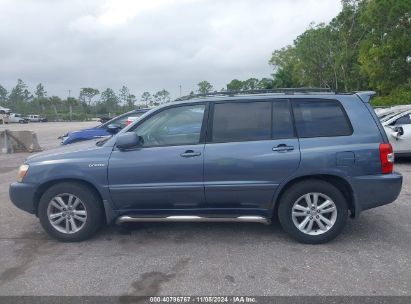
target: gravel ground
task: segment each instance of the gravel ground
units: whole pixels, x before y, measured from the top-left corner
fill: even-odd
[[[10,155],[0,155],[0,295],[112,295],[116,296],[139,295],[355,295],[411,295],[411,205],[409,200],[411,193],[411,162],[406,159],[400,161],[395,168],[404,175],[404,186],[401,195],[395,203],[362,213],[358,220],[350,220],[342,235],[333,242],[323,245],[311,246],[299,244],[287,237],[277,223],[267,227],[259,224],[153,223],[106,227],[91,241],[69,244],[59,243],[44,233],[36,217],[19,210],[13,206],[8,197],[8,184],[15,180],[18,166],[29,154],[21,153]],[[97,123],[46,123],[6,126],[10,129],[28,129],[36,132],[41,146],[46,149],[58,146],[57,137],[69,130],[93,126]]]

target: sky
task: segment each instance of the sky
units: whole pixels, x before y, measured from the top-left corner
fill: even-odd
[[[81,87],[93,87],[102,91],[109,87],[117,92],[125,84],[138,98],[145,90],[153,93],[162,89],[168,90],[173,97],[179,97],[181,84],[183,96],[197,89],[197,83],[207,79],[218,91],[234,78],[241,79],[269,77],[273,71],[268,62],[273,51],[288,45],[312,23],[328,22],[337,15],[341,8],[340,0],[0,0],[0,84],[9,91],[21,77],[32,92],[40,81],[45,87],[49,96],[56,95],[65,98],[71,90],[71,96],[77,97]]]

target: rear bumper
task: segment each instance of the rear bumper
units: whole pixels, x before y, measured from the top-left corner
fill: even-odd
[[[10,185],[9,190],[9,195],[11,200],[16,207],[30,213],[35,214],[36,210],[35,205],[35,195],[37,187],[33,184],[15,182]]]
[[[394,202],[400,194],[402,186],[402,175],[395,172],[391,174],[363,176],[352,178],[351,183],[355,194],[356,216],[362,211],[388,204]]]

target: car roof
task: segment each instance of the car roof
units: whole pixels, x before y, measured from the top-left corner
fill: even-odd
[[[352,96],[360,99],[364,102],[368,102],[376,93],[372,91],[355,92],[345,93],[335,92],[329,89],[319,88],[306,88],[290,89],[285,89],[260,90],[238,91],[217,92],[204,94],[189,95],[182,97],[176,99],[172,104],[180,104],[201,102],[212,101],[225,102],[247,100],[259,100],[263,101],[269,99],[285,99],[296,98],[319,99],[323,99],[331,97],[334,99],[346,98]],[[163,105],[165,106],[170,105],[170,103]]]

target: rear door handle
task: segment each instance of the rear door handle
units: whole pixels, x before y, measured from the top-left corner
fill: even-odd
[[[282,144],[278,145],[279,146],[273,148],[272,150],[278,152],[288,152],[294,150],[294,147],[292,146],[288,146],[284,144]]]
[[[187,158],[201,156],[201,153],[199,152],[195,152],[192,150],[189,150],[185,151],[186,152],[180,154],[181,157],[183,157]]]

